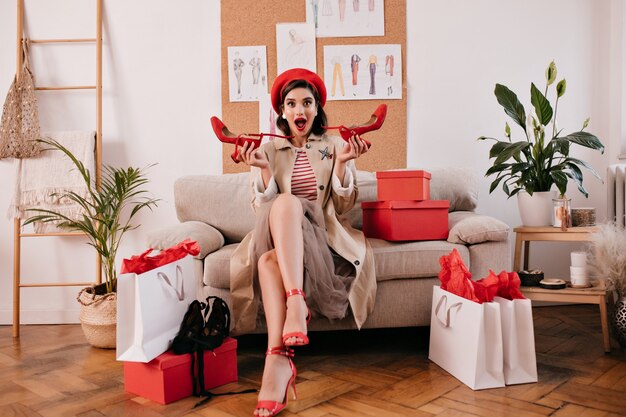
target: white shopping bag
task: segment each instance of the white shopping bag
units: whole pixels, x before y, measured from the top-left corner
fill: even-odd
[[[525,299],[508,300],[500,297],[495,297],[494,301],[500,305],[503,345],[504,375],[506,385],[515,384],[538,382],[537,372],[534,333],[532,314],[531,300]]]
[[[500,387],[504,387],[502,335],[500,318],[499,303],[486,303],[480,304],[455,295],[442,289],[438,286],[434,286],[432,303],[429,354],[430,359],[459,380],[474,390]]]
[[[141,274],[130,273],[119,275],[117,286],[117,325],[116,358],[121,361],[148,362],[168,349],[178,330],[189,305],[196,297],[196,285],[193,267],[193,257],[189,255],[184,258]]]

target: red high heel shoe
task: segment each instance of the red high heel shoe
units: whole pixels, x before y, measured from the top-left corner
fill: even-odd
[[[267,133],[244,134],[236,135],[229,131],[222,121],[214,115],[211,119],[211,124],[214,131],[219,140],[224,143],[230,143],[235,144],[235,152],[230,156],[235,163],[241,162],[237,159],[238,155],[238,148],[246,143],[251,143],[254,149],[259,147],[264,136],[270,136],[288,139],[293,138],[293,136],[285,136]]]
[[[347,127],[343,125],[330,127],[325,125],[324,129],[338,129],[341,136],[347,143],[352,135],[359,135],[359,136],[371,131],[378,130],[382,125],[386,117],[387,109],[387,104],[380,104],[372,115],[369,121],[362,125],[351,127]],[[371,147],[371,142],[365,141],[368,148]]]
[[[291,386],[293,393],[293,398],[295,401],[297,397],[295,379],[296,381],[297,372],[296,368],[291,359],[294,357],[294,350],[285,346],[277,346],[279,347],[268,348],[265,355],[282,355],[287,357],[292,371],[292,375],[287,384],[284,397],[283,402],[279,402],[268,400],[258,400],[255,410],[266,409],[270,412],[269,416],[275,416],[287,406],[288,400],[288,391]],[[253,417],[257,415],[253,413]]]
[[[286,334],[283,334],[282,339],[283,345],[291,347],[292,346],[306,346],[309,342],[307,335],[302,332],[291,332]],[[286,292],[286,298],[295,295],[301,295],[306,303],[306,297],[304,292],[300,289],[293,289]],[[292,343],[287,343],[287,340],[291,338],[297,338],[301,339],[301,343],[297,341]],[[310,321],[311,317],[310,311],[307,307],[307,316],[306,320],[307,326]]]

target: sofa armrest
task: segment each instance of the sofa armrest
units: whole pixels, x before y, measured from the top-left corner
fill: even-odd
[[[476,214],[477,213],[466,211],[449,212],[449,229],[448,242],[453,243],[469,245],[477,244],[485,242],[495,242],[504,241],[508,239],[510,228],[507,224],[499,220],[489,216]]]
[[[187,221],[169,227],[148,233],[147,242],[148,246],[155,249],[166,249],[175,245],[185,239],[190,239],[198,242],[200,249],[200,253],[194,258],[202,259],[210,253],[215,251],[224,246],[225,242],[224,237],[217,229],[210,225],[199,221]]]

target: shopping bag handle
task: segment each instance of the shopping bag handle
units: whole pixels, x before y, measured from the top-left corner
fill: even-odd
[[[447,295],[442,295],[436,307],[435,311],[435,315],[444,327],[451,327],[451,310],[455,309],[457,313],[462,307],[462,303],[458,302],[451,305],[446,311],[446,317],[445,321],[441,319],[438,313],[443,304],[443,308],[446,309],[447,303]]]
[[[183,278],[182,269],[179,264],[176,267],[176,282],[177,286],[175,287],[171,282],[168,276],[163,272],[158,272],[157,275],[160,278],[166,283],[168,287],[173,289],[179,301],[183,301],[185,299]],[[176,287],[180,285],[180,290]]]

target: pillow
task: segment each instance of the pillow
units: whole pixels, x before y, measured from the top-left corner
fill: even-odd
[[[489,216],[479,215],[469,212],[455,212],[449,214],[449,223],[450,227],[448,239],[448,242],[462,244],[476,244],[489,241],[503,241],[508,239],[510,229],[508,225],[501,221]]]
[[[197,221],[187,221],[171,227],[148,233],[148,246],[152,248],[161,250],[166,249],[175,245],[181,241],[188,238],[198,242],[200,249],[200,253],[194,257],[197,259],[202,259],[212,252],[220,248],[224,245],[224,237],[217,229],[203,222]]]

